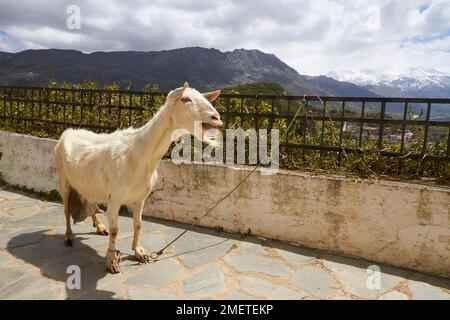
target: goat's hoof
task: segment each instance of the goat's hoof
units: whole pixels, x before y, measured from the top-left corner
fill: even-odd
[[[120,273],[120,269],[118,264],[113,264],[110,266],[106,266],[106,270],[108,273],[115,274]]]
[[[105,236],[109,235],[108,231],[105,229],[97,229],[96,232],[97,235],[101,235]]]
[[[151,261],[150,256],[146,254],[141,254],[143,255],[136,255],[136,259],[141,263],[149,263]]]
[[[73,245],[73,239],[74,235],[73,235],[72,231],[69,231],[67,229],[64,235],[64,242],[65,246],[70,247],[74,246]]]
[[[135,256],[138,261],[138,262],[142,263],[146,263],[150,262],[151,259],[149,255],[145,254],[145,250],[144,249],[141,245],[137,245],[133,250],[135,251]]]
[[[119,267],[121,260],[120,252],[115,250],[109,250],[108,248],[108,251],[106,259],[106,271],[112,274],[115,274],[120,273],[120,267]]]

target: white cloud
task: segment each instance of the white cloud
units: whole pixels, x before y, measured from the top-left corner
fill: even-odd
[[[60,30],[49,27],[43,26],[41,27],[33,28],[29,28],[13,27],[8,30],[8,35],[13,38],[18,39],[23,39],[29,43],[35,44],[33,47],[47,47],[43,44],[49,44],[60,45],[64,47],[75,47],[79,45],[84,37],[86,37],[85,35],[67,30]]]
[[[47,0],[46,5],[27,0],[13,2],[0,0],[0,50],[15,51],[31,48],[67,48],[81,50],[85,52],[119,50],[159,50],[187,46],[197,46],[214,47],[221,50],[231,50],[237,48],[258,49],[275,54],[300,72],[306,74],[324,74],[331,70],[361,69],[368,68],[379,71],[402,72],[412,67],[428,67],[450,72],[450,0],[361,0],[357,1],[335,0],[294,0],[268,1],[248,0],[188,1],[176,0],[168,1],[158,0],[150,2],[142,0],[78,1],[65,1]],[[65,26],[67,5],[76,4],[81,8],[81,30],[67,30]]]

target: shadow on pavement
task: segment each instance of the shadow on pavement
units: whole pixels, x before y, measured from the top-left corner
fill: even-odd
[[[73,273],[67,273],[67,268],[71,265],[76,265],[80,267],[81,275],[81,289],[70,289],[66,286],[67,299],[112,299],[116,293],[110,291],[97,289],[97,283],[103,278],[108,275],[105,269],[105,258],[99,255],[96,250],[85,244],[81,241],[82,237],[78,236],[73,247],[69,248],[64,245],[62,235],[47,235],[45,230],[26,233],[22,233],[10,239],[7,245],[7,251],[17,258],[40,269],[41,274],[45,277],[66,284],[67,280]],[[29,239],[41,239],[36,243],[29,243]]]

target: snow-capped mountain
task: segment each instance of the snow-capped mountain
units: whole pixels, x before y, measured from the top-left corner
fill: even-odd
[[[379,95],[386,96],[415,97],[444,98],[450,98],[450,73],[439,71],[435,69],[425,68],[412,68],[400,73],[379,73],[373,70],[366,69],[357,71],[336,71],[330,72],[326,75],[340,81],[350,82],[364,87]]]

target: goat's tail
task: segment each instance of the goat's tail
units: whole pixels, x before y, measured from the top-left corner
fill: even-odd
[[[86,199],[79,194],[78,191],[71,187],[70,187],[68,203],[69,201],[69,207],[70,213],[74,222],[75,223],[83,221],[89,216],[91,216],[95,214],[97,207],[97,205],[89,203]]]

